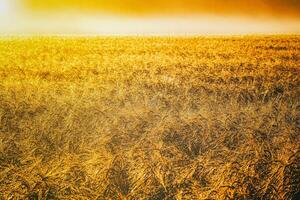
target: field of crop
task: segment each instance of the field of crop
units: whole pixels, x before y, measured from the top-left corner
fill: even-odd
[[[0,39],[0,199],[150,199],[154,200],[167,199],[300,199],[300,36],[246,36],[242,37],[199,37],[191,38],[119,37],[63,38],[59,37],[5,38]]]

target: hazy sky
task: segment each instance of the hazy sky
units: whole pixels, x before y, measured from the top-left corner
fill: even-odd
[[[130,0],[87,0],[83,1],[79,0],[0,0],[0,34],[4,35],[17,34],[66,34],[117,35],[187,35],[210,34],[216,35],[229,34],[267,34],[300,33],[300,11],[300,0],[294,0],[197,0],[154,0],[150,1]]]
[[[37,10],[46,10],[71,9],[75,9],[91,11],[103,11],[115,13],[131,15],[152,14],[196,14],[230,14],[249,15],[253,16],[258,15],[265,15],[283,17],[299,17],[300,4],[300,0],[149,0],[145,1],[141,0],[74,0],[23,0],[23,1],[27,7]]]

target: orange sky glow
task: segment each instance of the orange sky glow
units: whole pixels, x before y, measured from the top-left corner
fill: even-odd
[[[227,35],[250,34],[300,34],[300,11],[300,1],[296,0],[214,0],[207,1],[203,0],[155,0],[149,1],[127,0],[87,0],[83,1],[77,0],[0,0],[0,35],[38,34],[71,35]]]

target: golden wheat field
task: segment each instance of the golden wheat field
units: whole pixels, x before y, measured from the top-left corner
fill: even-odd
[[[165,37],[48,37],[0,38],[0,199],[111,199],[115,200],[136,199],[166,200],[195,199],[280,199],[295,200],[300,199],[300,36],[284,36],[184,37],[171,38]]]

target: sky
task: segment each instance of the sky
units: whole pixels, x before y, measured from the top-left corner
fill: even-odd
[[[132,0],[87,0],[83,1],[77,0],[0,0],[0,35],[228,35],[251,34],[300,34],[300,0],[183,0],[154,0],[150,1]]]

